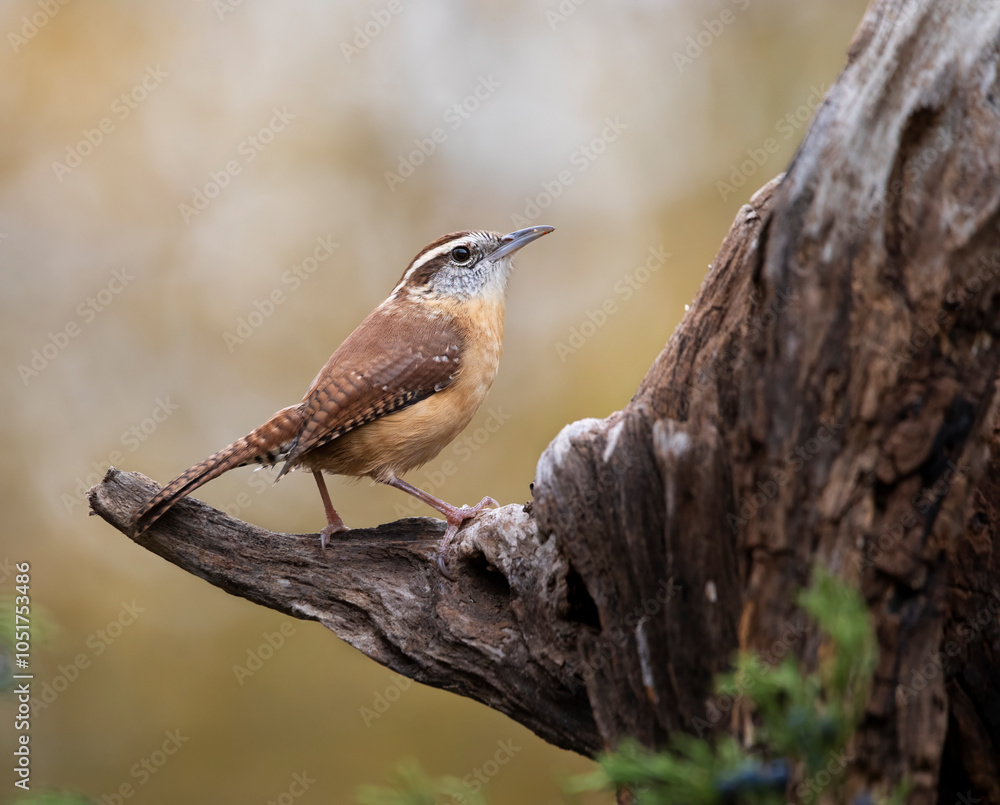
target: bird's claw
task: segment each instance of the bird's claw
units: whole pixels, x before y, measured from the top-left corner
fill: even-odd
[[[448,526],[444,535],[440,541],[437,553],[437,567],[442,576],[452,582],[458,580],[450,574],[447,567],[447,561],[450,547],[460,528],[466,521],[474,518],[488,508],[495,508],[500,505],[493,497],[486,496],[475,506],[464,506],[454,509],[447,517]]]
[[[320,533],[321,551],[325,553],[325,550],[328,539],[335,534],[350,530],[349,528],[341,522],[342,523],[333,523],[329,524],[322,529]]]

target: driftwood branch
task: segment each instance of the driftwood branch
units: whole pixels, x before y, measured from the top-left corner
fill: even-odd
[[[419,518],[351,532],[321,555],[315,536],[270,534],[191,501],[180,505],[139,543],[221,588],[297,617],[316,619],[371,657],[415,679],[477,699],[515,718],[551,742],[589,755],[629,734],[657,746],[675,731],[746,730],[751,722],[711,705],[711,678],[742,647],[775,659],[791,651],[811,665],[822,647],[796,607],[795,594],[818,560],[861,586],[877,630],[880,658],[866,716],[851,748],[848,787],[883,792],[905,777],[913,803],[955,802],[961,794],[1000,804],[1000,475],[997,383],[1000,354],[1000,6],[989,3],[874,0],[854,38],[847,66],[827,95],[787,173],[763,188],[740,210],[694,302],[628,406],[606,419],[568,425],[539,459],[531,511],[509,506],[481,517],[460,532],[455,585],[438,576],[430,555],[442,524]],[[152,487],[140,476],[112,472],[92,493],[93,509],[119,529]]]
[[[524,506],[509,506],[485,513],[463,529],[450,570],[461,577],[458,584],[445,580],[437,570],[435,550],[444,530],[443,521],[414,517],[370,529],[354,529],[337,536],[322,553],[318,535],[276,534],[239,521],[197,500],[184,500],[135,542],[143,547],[232,594],[301,619],[316,620],[374,660],[420,682],[474,698],[516,719],[553,744],[591,755],[602,745],[580,676],[573,624],[565,621],[557,608],[565,596],[565,566],[552,540],[541,541]],[[132,512],[160,486],[139,474],[112,469],[91,493],[91,509],[125,534]]]

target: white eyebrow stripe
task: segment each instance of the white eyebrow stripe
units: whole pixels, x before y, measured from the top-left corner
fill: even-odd
[[[445,243],[423,254],[412,263],[390,295],[395,296],[409,280],[416,271],[430,261],[438,257],[454,248],[457,242],[463,242],[467,240],[470,235],[464,234]]]

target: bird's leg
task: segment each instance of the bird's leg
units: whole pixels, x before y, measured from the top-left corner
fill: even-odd
[[[464,522],[475,517],[485,509],[499,505],[492,497],[485,497],[475,506],[468,506],[456,507],[394,476],[386,483],[415,497],[444,515],[448,525],[446,531],[439,544],[438,551],[438,567],[443,576],[452,581],[456,580],[448,573],[446,562],[451,543]]]
[[[321,540],[321,549],[325,551],[325,546],[328,538],[334,534],[343,531],[349,530],[333,506],[322,473],[314,470],[313,474],[317,484],[324,505],[328,523],[320,532]]]

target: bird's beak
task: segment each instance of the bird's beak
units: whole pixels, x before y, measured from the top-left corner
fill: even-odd
[[[550,232],[554,231],[554,227],[544,225],[522,229],[508,234],[501,238],[500,245],[494,253],[490,255],[490,259],[496,260],[515,252],[524,246]]]

